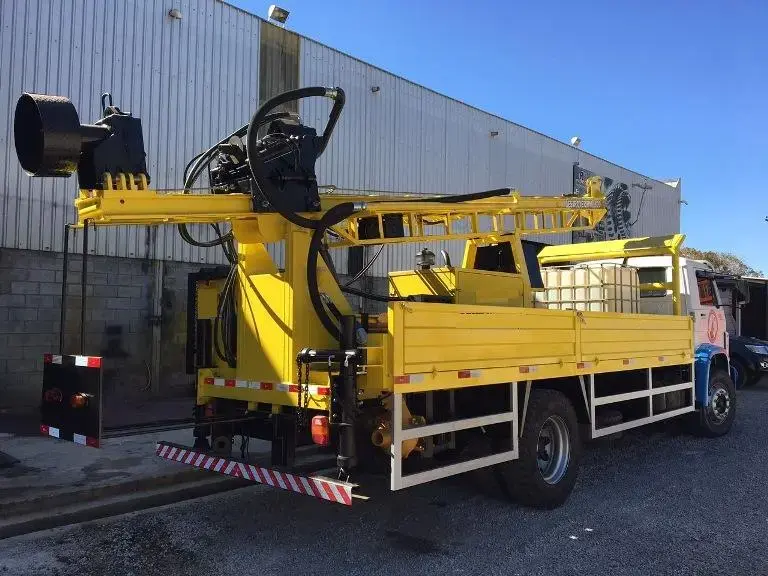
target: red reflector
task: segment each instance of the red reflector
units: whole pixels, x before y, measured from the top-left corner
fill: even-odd
[[[328,417],[324,415],[317,415],[312,418],[311,423],[311,433],[313,442],[318,445],[323,446],[328,446],[330,442],[330,429]]]
[[[297,393],[300,391],[300,387],[297,385],[292,385],[294,384],[290,385],[289,386],[288,391],[292,393]]]
[[[329,387],[318,387],[317,390],[318,395],[325,396],[331,395],[331,391]]]
[[[47,425],[42,424],[40,427],[40,430],[41,434],[46,435],[50,434],[49,433],[49,426]]]
[[[97,438],[91,437],[86,437],[86,445],[91,447],[95,447],[98,448],[99,446],[99,442]]]
[[[394,381],[395,384],[406,384],[410,382],[410,378],[407,374],[402,376],[395,376]]]
[[[273,390],[273,384],[269,382],[261,382],[260,385],[260,389],[265,390]]]
[[[529,373],[530,369],[528,366],[523,366],[519,367],[519,372],[525,374],[525,373]]]
[[[577,363],[577,369],[583,369],[585,366],[586,365],[582,362],[578,362],[580,363]]]
[[[470,378],[471,376],[471,371],[468,370],[458,371],[458,377],[459,379],[463,379]]]
[[[70,406],[73,408],[82,408],[88,406],[88,398],[83,394],[79,393],[71,396],[70,399]]]
[[[92,368],[100,368],[101,366],[101,357],[88,357],[87,362],[87,367]]]
[[[227,379],[229,380],[225,380],[225,387],[235,387],[236,383],[235,380]]]
[[[52,363],[53,355],[51,354],[44,354],[44,363]]]
[[[204,384],[207,385],[214,385],[214,378],[210,377],[204,379]]]
[[[630,359],[624,359],[623,362],[624,365],[629,365],[631,361]]]

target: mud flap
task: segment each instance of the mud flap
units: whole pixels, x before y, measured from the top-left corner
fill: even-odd
[[[102,435],[102,380],[101,357],[45,354],[44,359],[44,367],[41,400],[41,424],[40,429],[42,434],[83,445],[100,447]]]

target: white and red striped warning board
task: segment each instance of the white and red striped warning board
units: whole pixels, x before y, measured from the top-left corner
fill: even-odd
[[[156,445],[156,453],[159,457],[221,474],[242,478],[259,483],[345,505],[351,505],[353,484],[328,478],[316,476],[302,476],[250,464],[227,458],[207,454],[159,441]]]

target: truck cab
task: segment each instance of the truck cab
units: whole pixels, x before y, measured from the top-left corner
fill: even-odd
[[[694,317],[695,343],[697,349],[702,343],[720,347],[727,352],[728,348],[728,339],[725,314],[722,308],[713,267],[704,261],[680,258],[680,269],[681,305],[682,313]],[[626,265],[637,268],[641,287],[639,309],[641,313],[656,314],[672,314],[673,297],[671,292],[662,288],[654,289],[653,284],[672,282],[673,269],[670,257],[657,257],[629,258]]]

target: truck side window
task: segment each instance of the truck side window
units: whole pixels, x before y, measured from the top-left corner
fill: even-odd
[[[640,284],[657,283],[666,283],[667,281],[666,275],[668,270],[664,267],[651,267],[647,268],[638,268],[638,276]],[[639,294],[641,298],[656,297],[663,297],[667,295],[667,291],[662,289],[660,290],[653,290],[643,291]]]
[[[700,305],[705,306],[714,306],[715,303],[713,287],[711,278],[703,277],[699,277],[697,274],[697,281]]]

